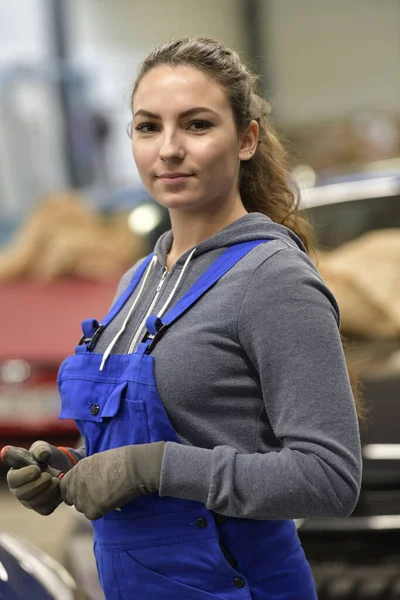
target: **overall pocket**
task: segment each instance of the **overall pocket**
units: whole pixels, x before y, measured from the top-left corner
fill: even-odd
[[[117,382],[117,383],[98,380],[86,380],[78,378],[70,378],[59,381],[59,387],[62,404],[60,418],[70,418],[74,419],[84,438],[87,455],[126,445],[149,443],[149,434],[145,403],[140,399],[132,399],[127,397],[128,382]]]
[[[154,547],[122,551],[118,552],[121,574],[126,584],[126,600],[137,598],[149,600],[178,598],[182,600],[213,600],[217,598],[221,600],[251,600],[251,596],[245,583],[240,587],[242,579],[239,572],[234,569],[227,561],[220,548],[217,536],[187,541],[177,541]]]

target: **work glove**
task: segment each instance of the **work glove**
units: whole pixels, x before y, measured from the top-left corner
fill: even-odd
[[[26,507],[34,510],[42,515],[50,515],[58,506],[62,500],[60,492],[60,480],[55,477],[53,477],[38,465],[30,465],[16,469],[10,469],[7,474],[7,482],[10,490],[17,499]],[[55,469],[66,473],[75,465],[80,458],[79,451],[68,448],[58,448],[44,441],[37,441],[32,444],[29,450],[37,461],[43,465],[47,465]]]
[[[108,512],[118,508],[144,494],[150,494],[159,491],[161,468],[165,442],[155,442],[150,444],[130,445],[97,453],[78,462],[61,480],[61,497],[67,505],[73,505],[77,511],[82,513],[90,520],[98,519]]]

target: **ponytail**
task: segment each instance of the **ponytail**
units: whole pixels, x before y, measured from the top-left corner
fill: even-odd
[[[260,134],[257,150],[252,158],[241,163],[239,187],[243,204],[248,212],[260,212],[270,217],[273,221],[289,228],[301,239],[308,252],[312,252],[313,242],[313,235],[312,228],[308,222],[299,212],[300,193],[296,183],[290,176],[287,167],[287,155],[286,151],[278,139],[269,121],[268,116],[270,109],[269,104],[259,96],[253,94],[252,118],[258,122]]]
[[[248,212],[259,212],[265,214],[275,222],[286,226],[298,236],[315,262],[317,258],[315,251],[315,239],[312,227],[305,217],[301,215],[299,210],[300,192],[295,181],[290,178],[287,166],[287,153],[274,131],[269,121],[270,106],[264,99],[253,93],[251,115],[258,122],[260,135],[257,150],[252,158],[241,163],[239,186],[242,202]],[[347,369],[359,419],[363,422],[368,414],[361,397],[360,390],[360,385],[356,374],[347,361]],[[341,333],[341,339],[344,350],[348,349],[349,343]]]

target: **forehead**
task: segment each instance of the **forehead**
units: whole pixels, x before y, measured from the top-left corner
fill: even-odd
[[[180,112],[195,106],[204,106],[218,112],[230,111],[230,106],[226,93],[219,84],[198,69],[184,66],[180,67],[161,66],[152,69],[144,76],[139,85],[133,100],[133,111],[144,109],[158,114],[168,111]]]

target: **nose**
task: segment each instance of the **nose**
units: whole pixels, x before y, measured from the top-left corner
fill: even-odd
[[[159,152],[160,159],[165,162],[166,161],[180,161],[184,158],[185,152],[177,134],[173,132],[169,133],[168,132],[164,132]]]

